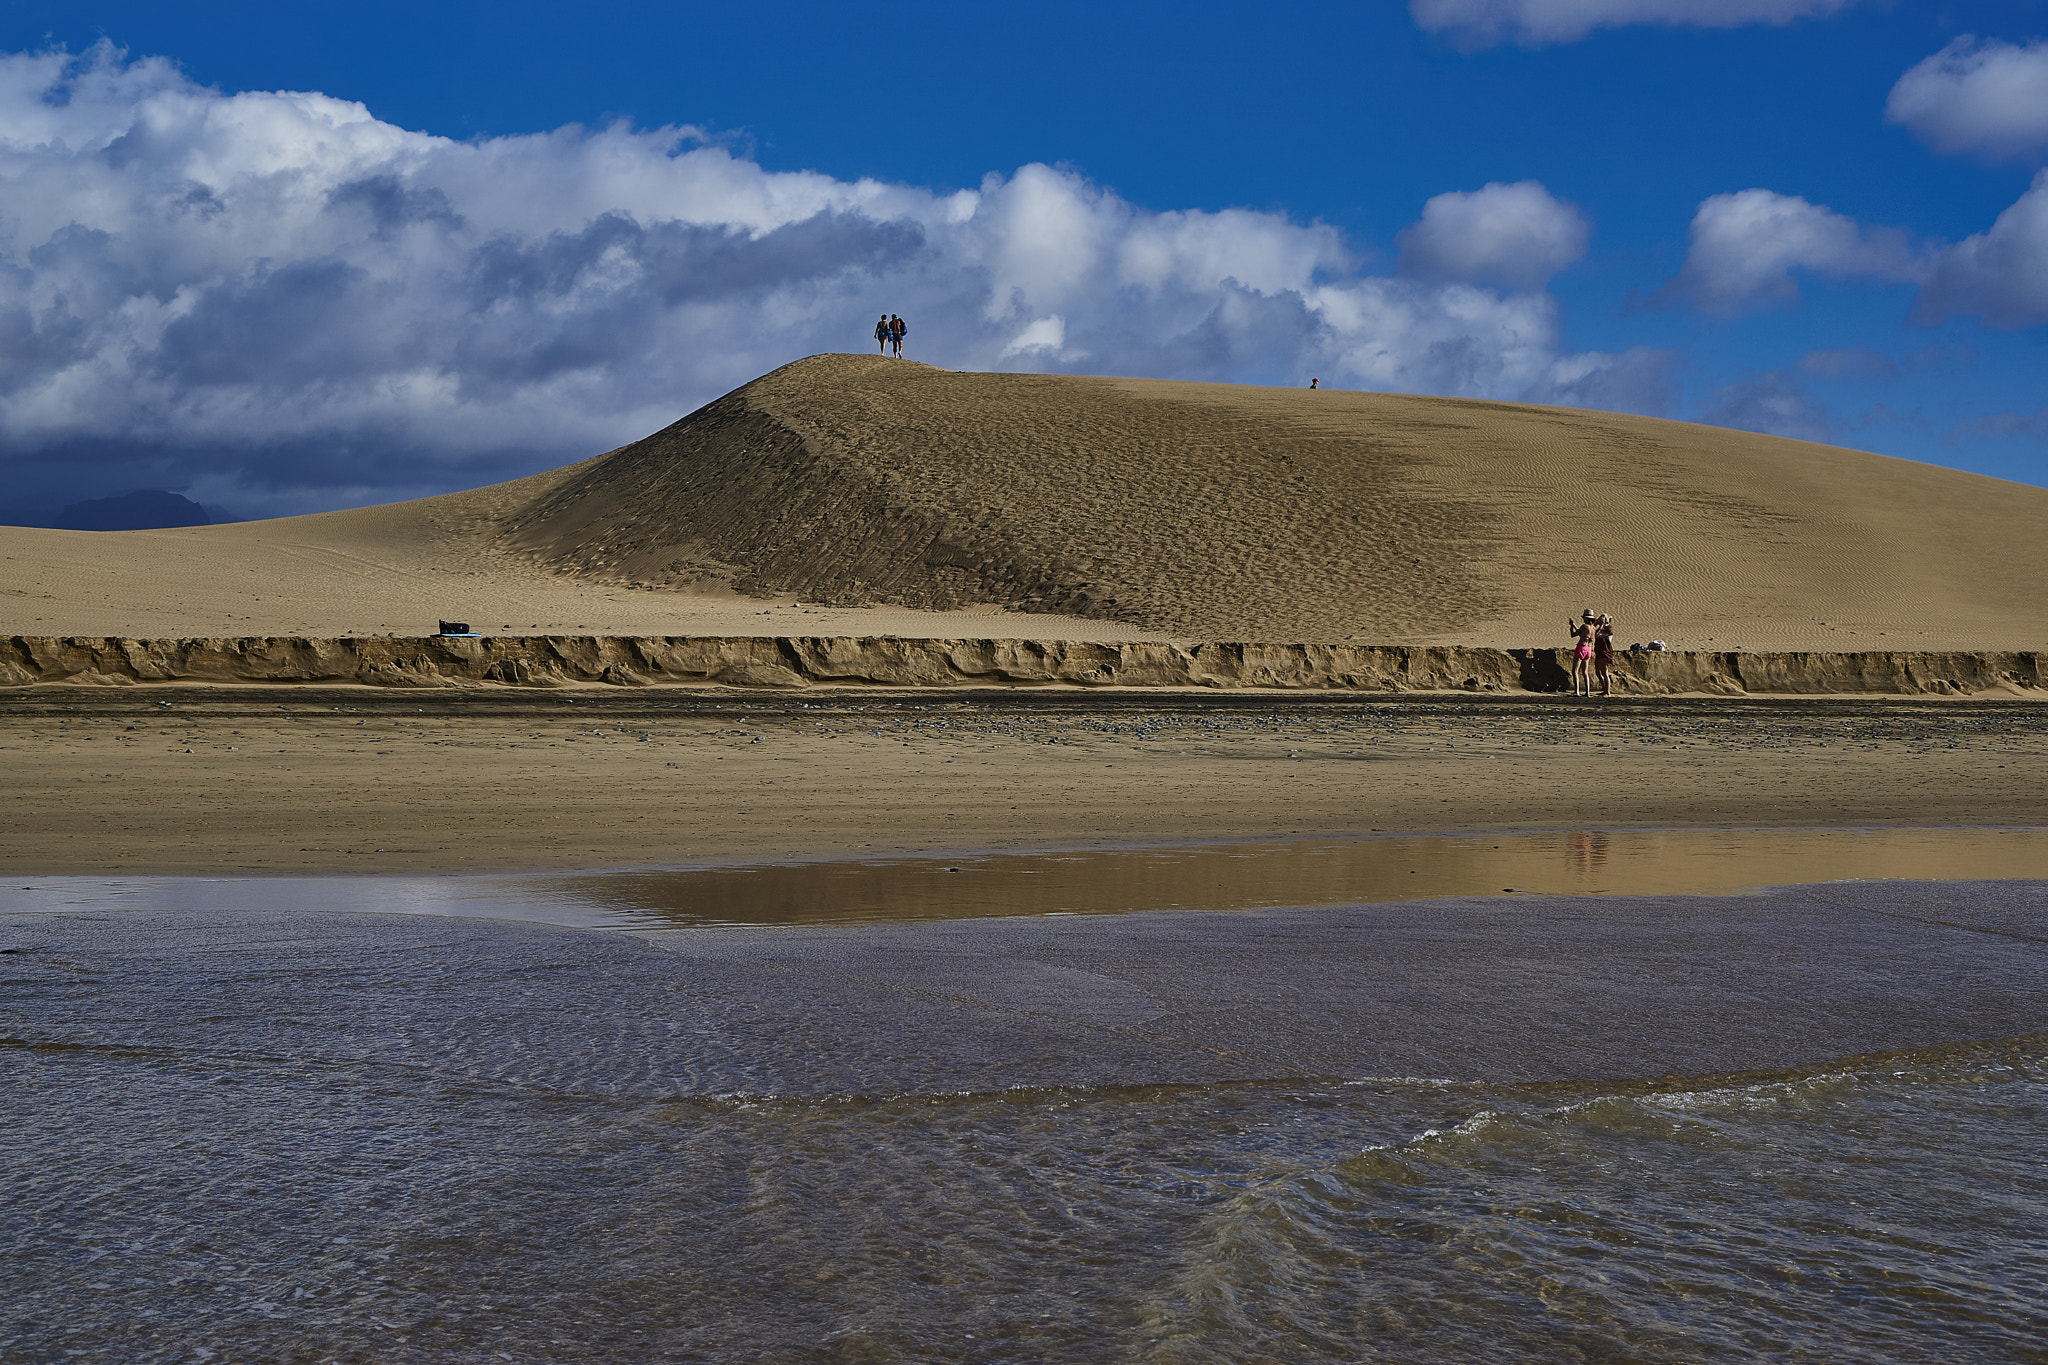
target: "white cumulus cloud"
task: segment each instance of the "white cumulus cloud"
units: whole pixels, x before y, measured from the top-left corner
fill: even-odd
[[[1728,28],[1755,24],[1784,25],[1801,19],[1831,16],[1852,6],[1857,0],[1410,0],[1411,17],[1423,30],[1444,33],[1462,46],[1475,48],[1509,42],[1530,46],[1576,42],[1597,29],[1641,25],[1657,25],[1698,28]]]
[[[1034,320],[1022,329],[1002,350],[1003,358],[1035,352],[1042,352],[1057,357],[1066,355],[1064,319],[1057,314]]]
[[[1912,319],[1929,325],[1956,316],[1974,316],[1995,328],[2014,329],[2048,324],[2048,169],[2036,174],[2029,189],[1986,230],[1953,244],[1916,243],[1900,229],[1870,227],[1800,198],[1758,189],[1711,197],[1700,205],[1692,224],[1689,255],[1679,275],[1658,292],[1659,302],[1688,299],[1704,310],[1728,316],[1771,303],[1798,299],[1797,271],[1919,285]],[[1932,368],[1968,357],[1916,352],[1913,364]]]
[[[247,511],[289,512],[473,484],[563,463],[643,435],[758,373],[819,350],[866,350],[877,311],[900,312],[910,324],[907,355],[961,369],[1033,368],[1256,382],[1306,382],[1656,410],[1669,403],[1665,352],[1565,353],[1555,300],[1534,285],[1583,247],[1583,222],[1536,187],[1495,186],[1426,210],[1412,248],[1434,262],[1427,273],[1368,275],[1334,229],[1261,212],[1146,211],[1071,172],[1036,164],[951,192],[763,168],[692,129],[581,128],[463,143],[399,129],[356,104],[309,92],[223,94],[194,84],[163,60],[129,61],[105,44],[87,54],[0,55],[0,453],[14,501],[47,504],[152,485]],[[1485,206],[1518,194],[1537,210],[1532,226],[1489,229]]]
[[[1541,183],[1532,180],[1510,184],[1491,182],[1478,191],[1445,193],[1427,200],[1421,219],[1400,235],[1401,265],[1406,273],[1474,283],[1492,283],[1518,289],[1539,288],[1585,254],[1591,226],[1574,206],[1554,198]]]
[[[1895,85],[1887,101],[1886,121],[1907,127],[1919,140],[1944,153],[1973,153],[1997,160],[2048,150],[2048,43],[2038,40],[2022,45],[1964,36],[1908,70]]]
[[[1840,277],[1867,277],[1889,282],[1918,282],[1928,277],[1929,258],[1902,230],[1870,227],[1804,199],[1762,189],[1713,196],[1701,203],[1690,226],[1688,255],[1680,274],[1659,295],[1663,298],[1685,297],[1709,312],[1731,314],[1774,302],[1792,302],[1799,296],[1794,271],[1809,271]]]
[[[1919,321],[1934,322],[1959,314],[1975,315],[1992,326],[2011,329],[2048,323],[2048,170],[2035,175],[2030,188],[1983,233],[1973,235],[1942,251],[1921,294],[1915,316]]]

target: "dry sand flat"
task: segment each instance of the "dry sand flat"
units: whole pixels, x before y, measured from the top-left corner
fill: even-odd
[[[1112,621],[1021,616],[992,607],[938,613],[896,608],[845,609],[799,605],[791,594],[743,596],[711,583],[686,591],[646,591],[557,573],[443,521],[450,505],[435,500],[314,516],[183,530],[100,533],[0,527],[0,618],[24,635],[107,636],[128,639],[338,638],[378,635],[420,636],[442,619],[459,619],[495,636],[614,631],[647,636],[725,636],[774,632],[949,637],[1051,630],[1068,639],[1112,641],[1162,638],[1157,633]]]
[[[102,534],[0,528],[0,634],[149,637],[414,634],[446,615],[493,633],[736,634],[1422,642],[1514,647],[1556,643],[1565,611],[1590,604],[1616,612],[1624,635],[1701,650],[2040,649],[2048,640],[2038,604],[2048,596],[2048,490],[1840,449],[1656,419],[1454,399],[1075,377],[963,374],[873,357],[817,356],[769,374],[637,444],[527,480],[413,503],[226,527]]]
[[[645,688],[543,693],[242,689],[43,689],[0,700],[0,870],[15,873],[410,871],[639,866],[697,861],[1473,829],[1803,825],[2041,825],[2048,711],[2030,703],[1705,700],[1573,704],[1560,700],[1287,698],[1015,694],[963,704],[939,694],[694,697]]]

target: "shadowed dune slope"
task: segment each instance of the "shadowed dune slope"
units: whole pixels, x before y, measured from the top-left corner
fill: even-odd
[[[396,630],[467,611],[480,627],[652,634],[872,634],[1456,643],[1508,647],[1560,642],[1564,615],[1588,605],[1616,613],[1621,636],[1701,649],[2037,649],[2048,643],[2048,490],[1854,451],[1643,417],[1456,399],[1086,377],[958,373],[877,357],[824,354],[768,374],[636,444],[512,484],[385,507],[233,526],[105,534],[0,529],[16,588],[0,624],[25,634],[202,635]],[[782,597],[768,622],[756,596]]]

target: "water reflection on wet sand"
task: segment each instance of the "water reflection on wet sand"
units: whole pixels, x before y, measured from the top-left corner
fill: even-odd
[[[361,910],[508,919],[592,928],[883,923],[997,917],[1255,909],[1397,902],[1446,897],[1723,894],[1768,886],[1854,881],[2048,879],[2048,828],[1766,828],[1581,830],[1433,836],[1381,835],[1354,838],[828,860],[569,873],[219,878],[133,877],[44,877],[0,889],[0,912],[105,909],[261,909],[283,904],[311,911]]]
[[[743,925],[852,923],[1057,914],[1099,914],[1394,902],[1452,896],[1715,894],[1763,886],[1856,880],[2048,878],[2048,830],[1926,829],[1899,830],[1753,829],[1584,831],[1325,840],[760,865],[562,876],[525,883],[519,895],[613,912],[624,922]]]

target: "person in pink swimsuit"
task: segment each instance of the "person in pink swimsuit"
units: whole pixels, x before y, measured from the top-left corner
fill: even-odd
[[[1612,671],[1614,655],[1613,641],[1614,635],[1612,619],[1609,614],[1603,613],[1597,619],[1593,641],[1593,670],[1600,684],[1600,696],[1612,696]]]
[[[1588,608],[1577,622],[1567,618],[1567,629],[1574,643],[1571,670],[1572,689],[1575,695],[1592,696],[1592,664],[1598,616]]]

